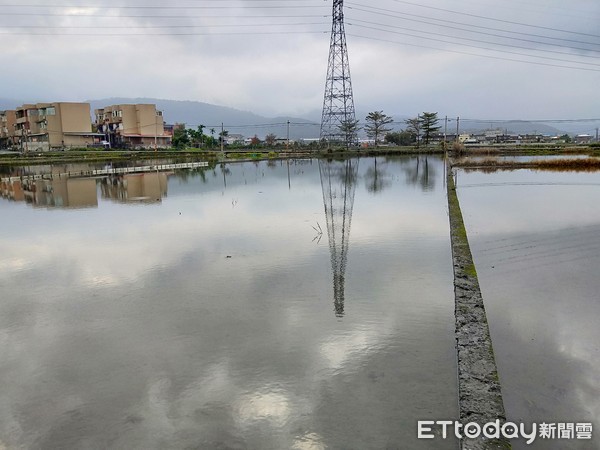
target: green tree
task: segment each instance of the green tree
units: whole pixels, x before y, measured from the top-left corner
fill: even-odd
[[[216,132],[215,128],[211,128],[210,130],[211,136],[211,147],[215,145],[216,141],[214,137],[215,132]]]
[[[438,124],[439,120],[437,116],[437,112],[434,113],[430,112],[423,112],[420,118],[421,122],[421,126],[423,133],[423,137],[426,145],[428,145],[432,136],[439,131],[440,127]]]
[[[173,134],[172,143],[174,147],[179,149],[184,148],[190,144],[190,140],[187,131],[184,127],[175,127]]]
[[[199,125],[196,130],[190,129],[187,130],[191,143],[196,147],[200,147],[205,141],[205,136],[202,130],[206,127],[203,125]]]
[[[417,147],[418,147],[421,139],[422,123],[420,116],[405,120],[405,124],[407,125],[406,131],[410,132],[415,136],[416,140]]]
[[[572,142],[572,139],[570,135],[568,134],[563,134],[560,138],[564,143],[568,143],[567,144]]]
[[[341,122],[338,126],[339,131],[344,135],[344,142],[347,149],[352,145],[357,142],[357,133],[361,128],[358,120],[349,120],[349,119]]]
[[[368,136],[374,139],[376,148],[377,147],[380,139],[384,135],[392,130],[392,129],[386,126],[393,122],[393,118],[385,114],[381,111],[375,111],[368,114],[365,119],[367,123],[365,126],[365,130]]]
[[[400,146],[408,146],[414,144],[416,141],[416,135],[406,130],[401,130],[403,131],[387,133],[384,138],[386,142],[394,144]]]

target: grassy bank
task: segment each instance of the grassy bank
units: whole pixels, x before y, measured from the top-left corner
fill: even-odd
[[[207,159],[205,160],[217,159],[217,155],[215,152],[192,150],[125,151],[125,150],[114,151],[81,149],[65,151],[28,153],[6,153],[0,154],[0,164],[9,165],[23,165],[56,163],[87,162],[139,161],[155,159],[177,159],[186,160],[190,159],[199,160]]]
[[[249,160],[281,158],[331,157],[338,158],[353,156],[433,155],[445,153],[441,146],[418,147],[414,146],[397,147],[393,146],[376,147],[352,149],[337,148],[331,149],[303,147],[289,149],[281,148],[261,148],[257,149],[245,148],[228,148],[222,152],[218,149],[198,149],[194,148],[176,149],[143,150],[139,151],[121,150],[77,149],[63,151],[37,152],[24,153],[10,152],[0,154],[0,165],[22,165],[79,162],[98,162],[139,161],[161,159],[174,159],[183,161],[198,160],[216,161],[239,160]],[[600,156],[600,147],[589,146],[548,148],[521,146],[516,147],[476,147],[463,149],[458,156],[533,156],[581,154],[592,156]]]
[[[451,166],[467,169],[487,171],[508,171],[522,169],[530,169],[548,171],[560,171],[589,172],[600,171],[600,158],[574,158],[570,159],[535,160],[531,161],[510,161],[498,159],[471,160],[465,159],[455,160]]]

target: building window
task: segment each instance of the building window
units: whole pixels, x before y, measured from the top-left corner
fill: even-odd
[[[163,113],[162,111],[156,111],[156,115],[162,117]]]

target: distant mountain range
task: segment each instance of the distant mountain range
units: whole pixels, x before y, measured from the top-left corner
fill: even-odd
[[[163,111],[165,121],[170,124],[183,123],[189,128],[195,128],[201,124],[206,126],[204,132],[209,134],[212,127],[218,134],[222,124],[229,134],[239,134],[249,138],[255,135],[262,139],[265,135],[272,133],[283,139],[287,136],[289,120],[289,139],[299,139],[318,138],[320,130],[320,113],[314,113],[309,117],[302,118],[289,116],[275,117],[266,117],[247,111],[195,101],[181,101],[151,98],[129,98],[117,97],[103,99],[87,100],[91,105],[92,115],[95,109],[114,104],[141,103],[149,103],[156,104],[158,109]],[[576,124],[561,124],[562,131],[545,123],[540,123],[524,121],[496,122],[470,120],[460,123],[460,132],[476,132],[488,129],[502,129],[514,134],[522,134],[535,132],[547,135],[560,135],[566,132],[578,134],[584,130]],[[13,109],[27,101],[0,98],[0,110],[7,109]],[[404,120],[410,116],[395,114],[389,114],[395,119],[394,128],[401,129],[405,128]],[[367,112],[357,112],[357,117],[363,125]],[[448,123],[448,133],[455,131],[456,122]],[[584,128],[589,128],[589,124],[584,124]]]

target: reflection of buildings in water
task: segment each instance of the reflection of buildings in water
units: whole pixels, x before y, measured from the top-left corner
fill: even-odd
[[[15,180],[8,180],[0,182],[0,195],[5,198],[15,201],[24,201],[25,198],[22,184],[20,178]]]
[[[333,276],[334,300],[334,308],[336,316],[340,317],[344,315],[344,292],[345,274],[349,244],[350,229],[359,161],[349,159],[344,161],[324,160],[319,160],[319,166],[327,228]]]
[[[147,173],[116,175],[101,179],[101,188],[102,198],[111,199],[120,202],[140,202],[145,203],[160,202],[162,198],[167,196],[168,174],[164,172],[153,172]]]
[[[92,178],[76,178],[74,179],[65,178],[61,179],[54,179],[24,180],[22,185],[24,201],[38,207],[78,208],[97,207],[98,203],[97,195],[96,180]]]

